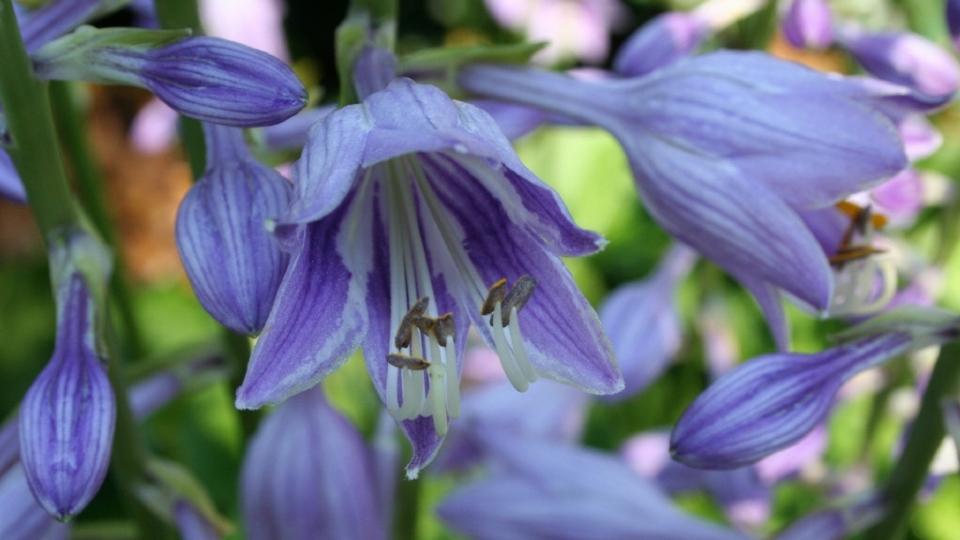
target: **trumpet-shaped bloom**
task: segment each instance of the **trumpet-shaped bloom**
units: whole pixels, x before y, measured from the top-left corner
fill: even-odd
[[[61,520],[68,519],[83,509],[97,492],[107,472],[113,436],[116,408],[113,392],[97,348],[97,339],[93,329],[96,311],[86,279],[77,271],[60,283],[58,294],[58,320],[57,341],[53,357],[31,386],[24,399],[20,413],[21,460],[31,489],[38,502],[53,516]]]
[[[433,457],[446,431],[448,419],[459,415],[459,379],[464,345],[470,322],[497,352],[513,385],[522,391],[541,374],[598,394],[616,392],[623,384],[609,344],[596,316],[558,257],[595,253],[604,243],[600,236],[576,227],[556,193],[524,167],[490,117],[475,107],[453,101],[437,89],[399,78],[358,105],[341,108],[318,122],[293,172],[295,193],[289,212],[278,222],[277,235],[292,256],[273,309],[254,350],[243,385],[238,389],[237,406],[245,408],[276,402],[313,385],[339,367],[360,343],[376,390],[415,447],[408,473],[413,475]]]
[[[950,340],[956,332],[953,322],[920,325],[888,323],[890,331],[877,333],[815,354],[777,353],[754,358],[722,377],[697,398],[680,419],[672,433],[671,452],[675,460],[694,467],[713,469],[730,469],[744,466],[798,441],[825,418],[841,385],[854,375],[917,348]]]
[[[791,45],[800,48],[822,49],[830,46],[833,40],[833,22],[829,6],[825,0],[793,0],[782,22],[782,29],[784,36]]]
[[[283,253],[267,230],[267,221],[279,218],[288,206],[291,186],[278,172],[255,161],[246,147],[240,129],[204,123],[208,159],[206,172],[184,197],[179,209],[176,226],[177,245],[188,276],[200,302],[211,315],[227,328],[242,334],[257,334],[265,323],[288,261],[288,255]]]
[[[373,540],[387,538],[377,505],[372,457],[361,436],[352,425],[328,404],[320,388],[313,388],[295,396],[285,402],[265,420],[250,444],[242,471],[241,492],[247,535],[252,540],[306,540],[318,538],[369,539]]]
[[[450,527],[480,540],[546,539],[558,540],[642,538],[698,540],[745,540],[743,534],[685,515],[651,482],[634,473],[625,463],[613,456],[572,446],[519,437],[513,434],[490,432],[483,440],[496,459],[498,467],[489,477],[458,490],[440,504],[436,512]]]
[[[144,87],[181,114],[209,122],[239,127],[249,127],[275,124],[292,116],[307,103],[306,89],[286,64],[271,55],[241,44],[217,38],[200,36],[171,40],[173,33],[118,28],[98,30],[85,28],[80,31],[48,43],[31,56],[37,76],[46,79],[79,80],[109,84],[123,84]]]
[[[457,80],[464,89],[486,97],[538,107],[610,131],[625,149],[642,200],[658,223],[675,237],[717,263],[752,290],[775,328],[783,321],[776,289],[784,290],[819,310],[828,308],[833,291],[832,272],[825,256],[795,209],[830,206],[850,194],[871,187],[906,166],[901,140],[894,126],[870,104],[878,99],[875,91],[855,82],[828,77],[793,64],[755,53],[719,52],[683,60],[635,79],[588,81],[530,69],[479,65],[463,68]]]

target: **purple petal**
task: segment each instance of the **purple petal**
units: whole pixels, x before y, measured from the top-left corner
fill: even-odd
[[[692,14],[680,12],[668,12],[651,19],[629,37],[619,50],[613,64],[614,70],[625,76],[638,77],[672,64],[696,51],[707,36],[708,28],[704,21]]]
[[[309,131],[315,124],[335,110],[337,108],[331,105],[318,107],[304,110],[290,118],[278,124],[261,128],[260,132],[262,136],[263,145],[270,150],[278,151],[300,149],[306,145]]]
[[[793,0],[782,22],[782,28],[784,36],[791,45],[798,48],[824,49],[833,43],[833,22],[829,6],[824,0]]]
[[[932,42],[916,34],[890,32],[872,33],[849,30],[841,34],[841,41],[866,71],[881,79],[913,88],[932,96],[941,96],[953,94],[960,83],[960,66],[947,52]]]
[[[778,350],[784,352],[790,350],[791,346],[790,328],[779,290],[767,282],[757,279],[750,275],[734,274],[735,278],[751,293],[761,310],[767,323]]]
[[[472,100],[471,104],[483,110],[494,119],[506,138],[513,140],[520,138],[533,131],[547,122],[550,115],[542,110],[521,105],[493,100]]]
[[[243,143],[239,129],[206,124],[204,129],[209,133],[230,130],[230,143],[218,149],[213,144],[222,137],[208,136],[208,169],[187,194],[181,203],[176,222],[176,240],[183,264],[195,292],[202,305],[219,323],[240,334],[256,334],[263,328],[287,265],[288,255],[282,252],[274,239],[266,230],[266,220],[276,220],[284,213],[289,201],[290,185],[279,173],[253,160]]]
[[[25,189],[19,176],[8,153],[0,149],[0,196],[16,202],[23,203],[27,202]]]
[[[3,510],[0,514],[0,538],[7,540],[67,540],[70,536],[71,526],[55,520],[38,504],[30,490],[22,468],[18,465],[0,475],[0,506]]]
[[[913,114],[905,117],[897,123],[904,143],[906,154],[911,161],[916,161],[930,156],[942,146],[943,138],[937,129],[922,114]]]
[[[219,540],[221,536],[213,525],[196,509],[189,503],[180,499],[174,505],[173,512],[177,528],[184,540]]]
[[[236,404],[240,409],[256,408],[269,403],[278,403],[291,395],[313,386],[338,368],[357,348],[367,326],[364,285],[348,267],[342,253],[356,248],[346,245],[351,241],[340,224],[350,205],[346,204],[322,220],[308,225],[297,226],[290,234],[295,247],[268,320],[254,348],[243,384],[238,390]]]
[[[538,371],[551,378],[577,386],[591,393],[611,393],[621,389],[623,382],[615,363],[611,346],[605,335],[598,319],[559,258],[544,250],[542,241],[515,224],[509,212],[508,200],[484,189],[478,189],[462,179],[471,176],[483,164],[464,169],[461,164],[470,164],[469,160],[437,159],[422,159],[424,170],[444,207],[461,227],[463,244],[470,259],[486,285],[505,277],[510,284],[523,275],[530,275],[539,282],[531,300],[519,314],[525,344],[531,361]],[[468,314],[488,344],[493,345],[488,318],[481,316],[478,309]]]
[[[46,43],[63,35],[96,18],[117,10],[123,7],[130,0],[51,0],[34,9],[17,10],[17,16],[22,38],[29,54]]]
[[[905,170],[874,189],[871,193],[871,198],[877,207],[877,211],[890,219],[891,223],[901,225],[912,222],[924,206],[924,186],[919,172],[915,169],[910,168]]]
[[[360,538],[373,540],[386,538],[385,526],[380,520],[374,488],[373,464],[370,452],[357,430],[328,404],[320,388],[311,388],[287,400],[263,422],[250,444],[241,473],[241,496],[247,535],[252,540],[310,540],[318,538]]]
[[[761,356],[743,364],[714,383],[687,409],[673,431],[671,451],[675,459],[690,466],[713,469],[732,469],[752,463],[799,440],[824,419],[841,384],[859,371],[878,365],[909,350],[912,338],[909,333],[899,332],[871,337],[810,355],[783,353]]]
[[[84,278],[77,272],[62,281],[58,293],[58,323],[57,340],[53,357],[28,390],[20,410],[20,426],[21,460],[32,492],[44,509],[59,520],[68,519],[81,511],[99,490],[108,469],[116,412],[114,395],[103,364],[97,352],[93,326],[94,305]]]

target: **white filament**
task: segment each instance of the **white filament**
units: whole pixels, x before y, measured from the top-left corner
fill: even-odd
[[[513,354],[507,343],[502,322],[502,303],[498,302],[495,306],[493,317],[493,325],[492,334],[496,348],[496,350],[508,379],[517,391],[524,392],[529,388],[529,382],[518,367]]]

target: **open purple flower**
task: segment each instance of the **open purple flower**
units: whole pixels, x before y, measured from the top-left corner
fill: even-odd
[[[624,147],[644,204],[663,229],[726,269],[756,296],[775,329],[783,325],[777,290],[781,289],[817,309],[827,309],[834,289],[828,260],[795,210],[830,206],[852,193],[866,189],[901,170],[906,164],[899,135],[893,125],[870,104],[878,98],[861,84],[823,75],[758,53],[719,52],[683,60],[640,77],[626,80],[579,80],[556,73],[515,67],[480,65],[464,67],[457,80],[463,89],[482,96],[537,107],[610,131]],[[786,346],[783,332],[775,331],[781,346]]]
[[[541,374],[598,394],[618,391],[623,384],[609,343],[596,316],[558,257],[592,254],[605,243],[599,235],[577,228],[556,193],[524,167],[490,117],[473,106],[453,101],[437,89],[400,78],[359,105],[344,107],[323,118],[313,130],[302,157],[293,168],[295,195],[288,212],[277,224],[277,235],[292,257],[270,316],[254,350],[243,385],[238,389],[237,406],[244,409],[278,402],[313,385],[339,367],[360,343],[377,392],[415,447],[408,473],[413,475],[433,457],[446,431],[448,418],[459,416],[459,378],[463,351],[470,322],[497,352],[513,385],[522,391]]]
[[[283,253],[267,230],[267,223],[283,214],[289,202],[291,186],[278,172],[255,161],[244,143],[242,132],[237,128],[204,123],[208,159],[205,173],[186,195],[180,205],[176,226],[177,245],[188,276],[200,302],[217,321],[239,334],[257,334],[265,323],[288,261],[288,255]]]

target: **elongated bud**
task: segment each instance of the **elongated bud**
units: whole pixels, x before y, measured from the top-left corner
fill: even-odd
[[[782,21],[782,29],[784,36],[792,46],[799,48],[824,49],[830,46],[833,40],[833,22],[829,7],[824,0],[794,0],[791,4]]]
[[[263,328],[287,264],[288,256],[282,252],[266,228],[268,220],[280,218],[288,204],[291,186],[279,173],[253,160],[246,147],[239,129],[205,123],[208,153],[208,170],[183,198],[177,217],[176,238],[182,261],[197,297],[206,310],[223,325],[240,334],[256,334]]]
[[[375,540],[386,536],[378,507],[370,451],[355,428],[328,404],[320,388],[312,388],[290,398],[282,404],[263,423],[250,444],[242,470],[241,495],[247,534],[250,540],[307,540],[319,538],[359,538]]]
[[[960,83],[960,68],[955,60],[944,50],[932,42],[916,34],[891,32],[877,33],[870,33],[847,29],[838,36],[841,42],[850,52],[866,71],[883,80],[910,87],[931,96],[943,96],[955,93]]]
[[[669,12],[652,19],[633,34],[621,48],[614,61],[614,69],[620,74],[633,77],[641,76],[672,63],[691,54],[701,45],[708,33],[708,28],[704,21],[692,14],[680,12]]]
[[[24,471],[34,496],[44,509],[59,520],[66,520],[80,512],[96,494],[107,472],[115,423],[116,405],[102,356],[99,334],[101,311],[110,264],[108,255],[96,239],[80,231],[70,231],[51,241],[51,273],[56,293],[58,322],[55,349],[50,361],[28,390],[20,410],[19,433]]]
[[[137,491],[137,497],[158,516],[171,523],[175,524],[184,540],[211,540],[220,538],[233,531],[234,525],[217,512],[203,485],[184,467],[176,463],[153,459],[148,464],[150,483],[140,484]]]
[[[955,317],[946,323],[907,321],[868,323],[856,335],[858,339],[815,354],[780,353],[761,356],[745,363],[721,378],[698,397],[681,418],[672,433],[671,452],[676,460],[693,467],[713,469],[729,469],[744,466],[798,441],[826,417],[839,386],[855,374],[917,348],[956,339],[957,322]]]
[[[74,33],[47,44],[32,55],[37,76],[46,79],[62,79],[139,86],[149,89],[172,108],[185,115],[209,122],[240,127],[271,125],[287,119],[303,108],[307,101],[306,90],[288,66],[273,56],[238,43],[211,37],[185,37],[181,31],[159,31],[118,28],[97,30],[85,26]]]

